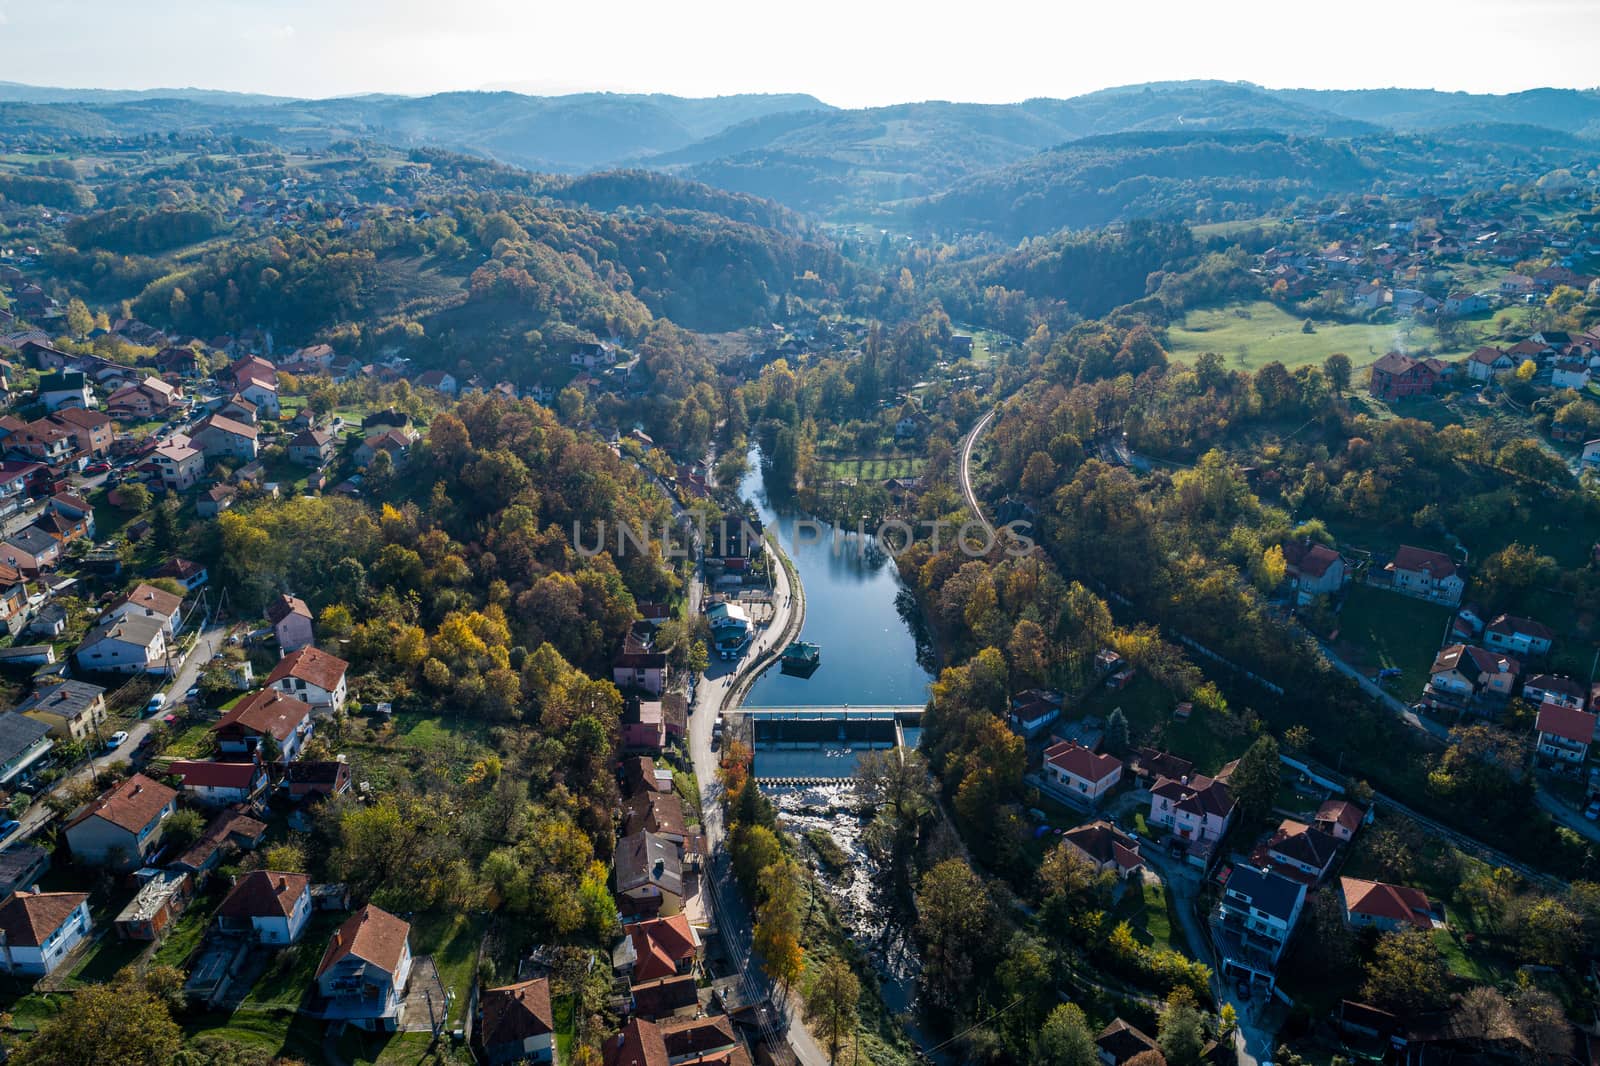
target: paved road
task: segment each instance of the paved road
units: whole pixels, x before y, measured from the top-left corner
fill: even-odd
[[[718,927],[728,948],[747,972],[747,981],[758,990],[771,992],[770,985],[751,951],[752,922],[749,910],[737,886],[731,880],[717,773],[718,759],[711,745],[713,727],[718,715],[751,670],[769,652],[787,643],[785,632],[803,600],[797,600],[784,567],[775,564],[774,619],[754,640],[743,658],[733,665],[716,660],[697,685],[688,727],[690,753],[701,790],[702,822],[709,856],[708,877],[714,884],[710,890],[716,905]],[[803,1066],[826,1066],[828,1058],[799,1019],[798,997],[792,996],[786,1006],[792,1023],[786,1037]],[[689,591],[690,604],[697,604],[703,591],[697,574]]]
[[[1535,799],[1538,805],[1562,825],[1578,833],[1593,842],[1600,842],[1600,823],[1587,820],[1581,813],[1544,788],[1536,788]]]
[[[167,695],[167,708],[179,703],[190,687],[194,686],[204,665],[215,655],[225,639],[230,627],[210,621],[201,623],[201,631],[189,653],[178,666],[173,677],[158,689]],[[139,720],[127,728],[128,738],[115,750],[97,755],[73,772],[62,777],[51,791],[60,791],[75,782],[90,780],[94,774],[117,762],[135,762],[139,744],[158,720],[160,716]],[[44,825],[52,815],[40,795],[24,815],[17,838],[26,837]]]

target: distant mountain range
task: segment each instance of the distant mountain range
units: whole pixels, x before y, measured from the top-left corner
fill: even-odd
[[[1003,105],[927,102],[854,110],[835,109],[808,95],[741,95],[707,98],[599,93],[544,97],[501,92],[295,100],[192,89],[129,91],[55,89],[0,83],[0,135],[120,136],[190,130],[230,133],[288,146],[316,146],[340,139],[363,138],[403,147],[432,146],[553,173],[574,174],[625,167],[659,169],[824,217],[939,221],[1027,233],[1054,219],[1114,217],[1141,197],[1102,194],[1147,165],[1179,165],[1171,139],[1146,146],[1160,155],[1092,142],[1108,135],[1172,133],[1215,146],[1217,134],[1244,131],[1344,143],[1418,132],[1435,141],[1500,146],[1537,156],[1590,152],[1600,144],[1600,91],[1542,89],[1505,96],[1398,89],[1345,91],[1273,90],[1245,83],[1186,81],[1119,87],[1067,99],[1037,99]],[[1334,159],[1351,179],[1383,162],[1302,146],[1261,149],[1275,187],[1256,175],[1245,199],[1265,205],[1279,192],[1319,190],[1316,167]],[[1093,211],[1038,209],[1028,198],[1079,197],[1097,195]],[[1224,153],[1187,151],[1187,156],[1247,167],[1251,160],[1237,142]],[[985,186],[1004,185],[1008,206],[998,214],[983,208]],[[1176,188],[1184,174],[1160,179]]]

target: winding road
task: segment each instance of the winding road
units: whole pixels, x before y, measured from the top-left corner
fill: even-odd
[[[967,506],[982,524],[991,538],[996,536],[996,530],[985,514],[979,503],[972,485],[971,472],[971,458],[977,441],[998,412],[999,408],[995,407],[988,412],[975,424],[962,441],[960,456],[959,477],[961,490]]]

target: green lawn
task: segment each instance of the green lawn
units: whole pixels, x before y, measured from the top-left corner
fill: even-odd
[[[187,1043],[194,1045],[226,1044],[267,1051],[270,1055],[309,1062],[325,1061],[322,1049],[323,1024],[289,1011],[275,1011],[268,1013],[236,1013],[229,1017],[214,1013],[196,1013],[181,1022]]]
[[[1168,352],[1175,360],[1190,363],[1207,351],[1222,355],[1228,368],[1254,370],[1274,359],[1291,368],[1305,364],[1319,364],[1331,353],[1344,352],[1358,366],[1370,364],[1389,351],[1401,346],[1410,351],[1427,348],[1438,354],[1466,354],[1466,350],[1439,352],[1439,338],[1433,329],[1411,323],[1381,324],[1318,322],[1315,333],[1302,333],[1303,320],[1267,300],[1247,304],[1194,310],[1168,331]]]
[[[466,1048],[453,1046],[447,1038],[435,1046],[428,1033],[368,1034],[350,1027],[339,1039],[336,1046],[339,1059],[353,1066],[439,1066],[449,1065],[471,1066],[475,1060]]]
[[[821,460],[818,464],[828,478],[833,480],[852,479],[860,481],[880,481],[895,477],[910,477],[918,475],[925,464],[925,459],[906,457],[849,457],[845,458]]]
[[[200,897],[194,900],[176,922],[167,928],[165,938],[153,953],[151,960],[154,965],[182,967],[201,943],[210,920],[212,907],[208,905],[216,902],[215,898]]]
[[[1173,948],[1187,952],[1187,943],[1180,924],[1172,910],[1174,905],[1164,886],[1156,881],[1140,882],[1129,882],[1114,912],[1114,920],[1128,922],[1136,938],[1140,943],[1158,950]]]
[[[446,989],[454,994],[450,1011],[451,1025],[459,1024],[463,1018],[474,975],[486,920],[485,916],[454,913],[425,913],[411,918],[410,942],[414,956],[431,956]]]
[[[253,1012],[297,1009],[314,981],[316,969],[333,933],[340,925],[344,916],[325,913],[313,916],[299,943],[277,951],[264,972],[240,1003],[240,1012]]]
[[[1417,699],[1428,680],[1429,669],[1445,635],[1445,628],[1452,614],[1450,609],[1361,584],[1353,584],[1339,616],[1336,645],[1340,654],[1354,665],[1372,670],[1398,668],[1403,674],[1389,683],[1389,687],[1401,700]]]
[[[1130,742],[1134,746],[1145,744],[1165,749],[1192,761],[1200,772],[1214,773],[1225,763],[1237,756],[1244,745],[1220,734],[1204,711],[1196,709],[1187,721],[1175,720],[1172,713],[1178,699],[1170,691],[1143,674],[1139,674],[1120,692],[1098,687],[1085,701],[1085,712],[1105,719],[1113,709],[1120,707],[1128,721]]]
[[[100,939],[87,949],[70,975],[69,985],[108,983],[126,966],[134,961],[149,946],[147,942],[120,939],[113,930],[107,929]]]
[[[555,1027],[557,1062],[568,1062],[571,1048],[575,1038],[575,1003],[573,995],[554,997],[552,1005]]]

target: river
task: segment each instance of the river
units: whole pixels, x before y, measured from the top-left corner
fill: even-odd
[[[906,705],[924,703],[928,697],[931,654],[916,632],[918,621],[892,559],[872,542],[852,535],[835,538],[833,526],[821,523],[821,539],[797,538],[797,524],[807,517],[774,505],[766,490],[758,454],[752,450],[739,494],[754,504],[767,527],[773,530],[798,571],[807,603],[801,638],[821,646],[821,666],[808,678],[784,674],[774,665],[755,684],[743,703],[753,707]],[[858,751],[831,744],[818,749],[773,751],[762,749],[755,753],[756,772],[761,776],[839,778],[838,783],[769,791],[786,827],[797,836],[815,828],[827,832],[849,858],[846,867],[834,873],[818,870],[818,878],[855,943],[862,948],[878,973],[882,997],[893,1012],[907,1012],[913,1004],[920,963],[909,929],[897,918],[877,861],[862,839],[864,827],[855,814],[851,776]],[[907,745],[916,746],[921,730],[911,726],[904,730]],[[923,1035],[914,1024],[910,1031],[920,1042]]]

